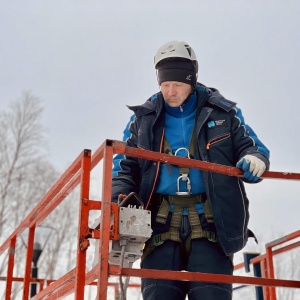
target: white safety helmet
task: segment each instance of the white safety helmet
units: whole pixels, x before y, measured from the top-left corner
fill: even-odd
[[[186,42],[180,41],[172,41],[165,44],[159,48],[154,58],[154,62],[155,68],[157,68],[157,64],[161,61],[165,59],[174,58],[182,58],[190,60],[194,62],[197,70],[198,67],[197,58],[194,51],[193,50]]]

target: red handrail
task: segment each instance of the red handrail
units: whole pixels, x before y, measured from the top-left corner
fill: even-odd
[[[265,299],[276,300],[275,287],[281,287],[300,288],[300,281],[274,279],[273,256],[299,246],[299,242],[283,247],[279,250],[273,248],[295,238],[300,232],[298,231],[266,245],[266,254],[262,255],[251,260],[251,263],[261,263],[265,278],[257,278],[242,276],[234,276],[214,274],[137,269],[129,269],[110,266],[108,262],[109,250],[109,241],[117,238],[117,217],[114,218],[114,228],[110,227],[110,217],[112,209],[117,216],[116,204],[111,204],[111,193],[112,159],[114,154],[120,154],[170,164],[196,168],[210,172],[214,172],[231,176],[243,176],[242,171],[237,168],[172,156],[166,154],[128,147],[122,142],[110,140],[106,140],[92,156],[90,149],[83,151],[42,199],[0,247],[0,255],[7,249],[9,253],[6,281],[6,299],[10,299],[12,282],[19,279],[13,277],[14,261],[14,252],[16,240],[25,229],[29,229],[28,245],[26,255],[25,273],[23,279],[23,300],[28,299],[30,282],[39,282],[41,286],[39,293],[33,299],[55,299],[75,292],[75,299],[84,299],[84,286],[90,284],[95,285],[97,279],[97,299],[107,300],[108,277],[121,275],[154,278],[166,278],[180,280],[204,281],[230,283],[240,283],[252,285],[263,286],[265,290]],[[30,278],[31,263],[35,229],[66,197],[79,183],[81,187],[78,228],[78,246],[76,258],[76,267],[71,271],[43,289],[44,280]],[[101,161],[103,162],[103,176],[101,201],[89,200],[90,176],[91,170]],[[101,242],[99,248],[98,264],[95,268],[86,273],[86,254],[89,243],[89,238],[99,238]],[[300,180],[300,173],[266,171],[261,178],[296,180]],[[101,210],[100,230],[91,230],[88,226],[89,211],[96,210]]]

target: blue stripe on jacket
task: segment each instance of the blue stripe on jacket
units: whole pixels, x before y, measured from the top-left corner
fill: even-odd
[[[124,159],[124,155],[122,154],[116,154],[113,159],[113,166],[112,175],[113,177],[117,176],[119,171],[121,170],[120,162]],[[131,134],[129,129],[131,124],[134,120],[135,119],[135,115],[132,115],[123,132],[123,136],[122,141],[126,142],[129,137],[130,139]]]
[[[236,107],[235,109],[236,113],[236,118],[238,118],[240,122],[240,126],[243,127],[244,127],[244,135],[247,136],[253,140],[253,145],[256,146],[258,151],[264,154],[269,158],[270,152],[267,148],[258,138],[256,134],[253,130],[249,125],[245,124],[241,109],[240,109]]]

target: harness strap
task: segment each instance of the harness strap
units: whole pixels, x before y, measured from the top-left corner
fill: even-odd
[[[172,215],[169,232],[169,239],[175,241],[181,241],[179,233],[179,229],[181,222],[183,207],[182,207],[179,205],[175,205],[174,207],[174,211],[172,214]]]
[[[186,199],[182,199],[177,197],[170,197],[169,202],[175,206],[171,221],[170,227],[171,237],[172,240],[179,240],[180,242],[179,231],[183,209],[186,208],[188,212],[188,218],[190,223],[191,229],[191,239],[203,237],[201,233],[203,232],[202,228],[196,207],[196,204],[203,202],[203,197],[198,195],[197,194],[195,198],[190,196]],[[172,238],[174,235],[175,239]]]
[[[164,197],[163,199],[160,206],[159,210],[156,217],[156,222],[163,224],[165,224],[170,210],[170,206],[166,199]]]
[[[188,254],[191,247],[191,240],[198,238],[206,238],[212,242],[217,242],[217,236],[215,232],[203,230],[201,224],[197,210],[196,205],[202,202],[206,219],[213,221],[211,210],[209,205],[205,205],[209,201],[202,195],[189,195],[183,196],[161,195],[162,201],[156,218],[156,222],[165,224],[170,211],[172,211],[172,213],[169,231],[154,236],[146,242],[142,257],[142,261],[158,246],[165,242],[163,241],[169,240],[181,243]],[[180,237],[179,231],[181,223],[182,215],[184,207],[188,212],[188,216],[191,228],[191,233],[184,244]]]
[[[170,206],[175,208],[171,210],[173,214],[172,213],[172,220],[175,213],[179,216],[179,221],[176,216],[173,222],[171,219],[171,226],[177,223],[179,228],[182,213],[182,209],[190,207],[190,211],[196,213],[197,218],[198,220],[198,213],[196,207],[197,203],[203,203],[203,208],[206,217],[206,211],[208,214],[208,218],[212,218],[211,210],[207,209],[210,207],[209,203],[205,205],[207,201],[204,195],[200,194],[194,195],[185,195],[179,196],[165,195],[161,195],[162,199],[157,215],[156,220],[157,223],[165,224],[169,214],[170,210]],[[189,220],[192,226],[195,222],[193,220]],[[179,208],[180,210],[180,217],[179,215]],[[205,206],[207,207],[205,210]],[[194,224],[197,225],[199,224]]]
[[[199,216],[196,210],[196,207],[194,206],[192,207],[187,207],[188,212],[188,216],[191,228],[191,239],[200,238],[202,234],[202,227],[200,221]]]
[[[210,203],[209,201],[205,201],[203,207],[205,216],[208,223],[212,223],[214,222],[213,215]]]
[[[154,236],[149,240],[148,240],[144,249],[143,254],[141,258],[142,261],[157,247],[161,245],[164,241],[169,240],[171,240],[177,242],[183,242],[180,240],[173,240],[170,232],[166,232]],[[217,242],[217,237],[215,232],[206,231],[202,231],[197,238],[206,238],[210,241],[213,242]],[[186,252],[189,253],[191,248],[191,234],[186,241],[185,246]]]

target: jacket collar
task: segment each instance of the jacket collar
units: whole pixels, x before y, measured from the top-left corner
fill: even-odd
[[[127,106],[129,109],[133,111],[136,115],[136,116],[140,116],[148,114],[153,112],[160,113],[164,108],[165,110],[165,102],[164,100],[161,92],[158,92],[149,98],[145,103],[141,105],[131,106]],[[198,105],[198,108],[202,106],[205,102],[210,94],[210,90],[208,88],[201,84],[200,84],[196,86],[196,87],[193,94],[191,94],[190,98],[187,102],[183,104],[185,110],[186,108],[189,113],[195,109],[193,105]],[[191,102],[189,101],[192,100]]]
[[[150,113],[155,112],[159,113],[163,108],[163,105],[164,101],[161,92],[157,92],[159,93],[155,94],[148,99],[145,103],[141,105],[131,106],[127,105],[128,108],[134,112],[136,116],[140,116],[145,115]]]
[[[198,104],[196,91],[194,91],[180,107],[170,107],[165,101],[164,103],[167,113],[174,117],[178,118],[181,117],[185,117],[189,115],[196,110]]]

